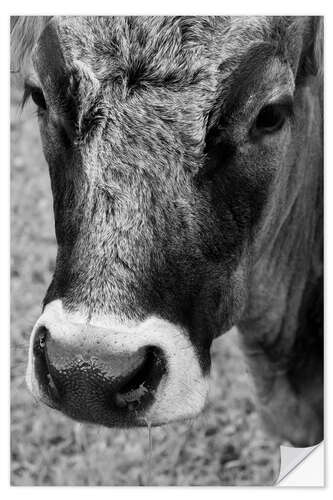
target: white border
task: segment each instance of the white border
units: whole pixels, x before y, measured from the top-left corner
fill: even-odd
[[[33,495],[35,499],[40,496],[56,497],[60,494],[64,497],[90,498],[92,493],[91,488],[67,488],[60,491],[56,488],[28,488],[9,488],[9,321],[9,101],[9,15],[74,14],[107,14],[111,15],[132,14],[241,14],[245,15],[256,14],[292,15],[296,14],[315,15],[325,15],[326,61],[325,71],[326,81],[326,113],[325,118],[326,128],[325,141],[326,163],[326,340],[326,361],[332,344],[329,333],[332,328],[332,311],[328,303],[329,285],[332,280],[332,265],[329,261],[333,253],[332,232],[329,232],[329,224],[333,218],[332,151],[332,129],[331,125],[332,101],[328,88],[332,89],[332,67],[330,63],[331,56],[328,47],[333,48],[332,32],[333,27],[330,4],[333,2],[316,0],[304,1],[279,0],[274,2],[260,1],[236,1],[228,2],[203,0],[155,2],[139,0],[115,2],[109,0],[88,2],[58,0],[53,4],[48,4],[44,1],[13,1],[1,3],[0,29],[1,83],[1,111],[0,115],[1,131],[1,159],[0,178],[1,256],[0,261],[1,291],[1,310],[2,314],[0,360],[1,401],[0,424],[0,483],[1,493],[11,498]],[[118,488],[112,492],[107,488],[99,487],[96,493],[101,498],[115,494],[119,496],[132,494],[144,498],[158,494],[160,498],[169,497],[170,493],[167,488],[159,487],[157,492],[150,488]],[[208,494],[213,496],[226,494],[232,498],[242,495],[259,497],[268,495],[266,488],[249,487],[245,488],[232,487],[227,489],[209,488]],[[283,489],[284,498],[301,496],[302,500],[310,495],[327,495],[332,488],[329,476],[326,480],[328,488],[314,491],[310,488]],[[172,490],[172,495],[182,496],[190,494],[192,499],[201,498],[204,493],[202,488],[177,488]],[[325,436],[327,443],[330,430],[328,423],[332,421],[332,403],[328,398],[329,392],[326,386],[326,431]],[[326,471],[333,470],[330,450],[327,446],[326,461]],[[333,363],[326,363],[326,380],[333,380],[331,372]],[[269,494],[275,495],[281,493],[281,488],[271,488]]]

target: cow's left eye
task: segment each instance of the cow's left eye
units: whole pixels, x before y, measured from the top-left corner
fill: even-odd
[[[280,130],[283,126],[285,122],[291,111],[289,105],[281,104],[270,104],[263,107],[260,111],[255,121],[254,125],[252,129],[252,133],[256,136],[268,134],[271,134]]]

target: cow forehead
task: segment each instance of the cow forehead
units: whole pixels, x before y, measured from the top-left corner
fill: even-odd
[[[56,85],[54,76],[58,71],[58,65],[62,66],[63,74],[71,75],[78,62],[83,63],[92,75],[91,81],[102,84],[101,92],[108,103],[111,95],[116,95],[119,101],[119,89],[126,98],[134,89],[140,92],[149,89],[152,97],[152,88],[159,101],[166,103],[171,99],[178,109],[184,108],[189,117],[189,110],[192,106],[194,116],[206,116],[211,110],[223,87],[226,96],[228,86],[232,85],[231,75],[251,46],[262,43],[273,43],[275,26],[273,18],[259,17],[164,17],[158,16],[142,17],[93,17],[54,17],[45,29],[39,42],[39,53],[43,53],[43,65],[48,77],[43,79],[52,87]],[[90,91],[90,82],[84,94],[85,107],[88,103],[88,95],[94,98]],[[115,82],[118,93],[109,93],[106,89]],[[61,78],[57,83],[61,93],[67,85]],[[150,101],[147,92],[144,100]]]
[[[51,20],[63,28],[63,34],[71,38],[71,42],[78,46],[85,45],[87,41],[93,42],[99,39],[101,51],[104,47],[109,52],[114,49],[126,52],[125,48],[122,44],[137,44],[138,49],[156,50],[162,45],[172,53],[179,48],[190,50],[206,46],[207,51],[211,53],[214,37],[219,43],[224,39],[232,44],[237,45],[239,41],[236,36],[240,35],[244,41],[244,35],[246,35],[245,43],[268,36],[276,25],[281,26],[283,20],[265,16],[160,16],[58,16]],[[90,45],[90,50],[98,47]],[[285,24],[289,24],[286,18]]]
[[[241,54],[248,49],[249,44],[261,41],[269,41],[274,30],[274,23],[270,17],[213,17],[185,16],[175,17],[155,16],[95,17],[58,17],[51,21],[56,27],[59,43],[65,52],[68,62],[78,60],[88,64],[99,79],[127,79],[136,84],[145,83],[175,88],[207,80],[210,76],[219,73],[223,62],[223,70],[227,70],[226,60],[230,62],[230,67],[233,68]],[[212,86],[212,81],[205,83]]]

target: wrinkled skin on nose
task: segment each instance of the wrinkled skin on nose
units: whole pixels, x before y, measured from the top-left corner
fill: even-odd
[[[33,352],[37,366],[37,376],[51,406],[61,409],[77,420],[84,421],[91,421],[105,425],[129,425],[129,415],[143,413],[154,402],[154,393],[166,369],[161,351],[156,348],[142,347],[135,352],[123,351],[117,353],[115,349],[105,352],[105,340],[101,328],[95,331],[94,327],[88,327],[89,341],[81,327],[77,336],[73,331],[75,327],[71,328],[71,341],[63,342],[57,338],[54,331],[51,332],[42,326],[36,333],[36,341]],[[97,348],[102,344],[102,349]],[[42,345],[41,339],[46,345]]]

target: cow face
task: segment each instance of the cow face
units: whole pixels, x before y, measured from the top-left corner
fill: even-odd
[[[247,301],[247,282],[259,229],[264,225],[276,179],[293,164],[295,128],[293,124],[296,53],[288,54],[287,25],[263,18],[226,19],[222,18],[93,18],[54,18],[44,28],[33,52],[33,71],[26,81],[26,92],[37,104],[43,148],[50,172],[58,249],[55,273],[44,300],[44,309],[32,332],[27,381],[36,398],[76,419],[111,426],[155,425],[198,415],[206,400],[211,341],[240,320]]]

